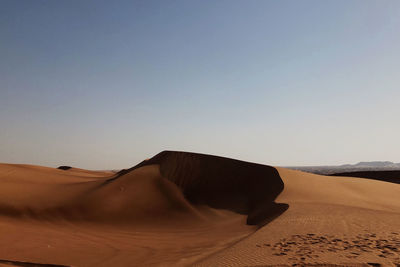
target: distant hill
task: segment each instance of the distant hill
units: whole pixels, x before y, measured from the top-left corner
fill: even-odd
[[[394,163],[390,161],[372,161],[368,162],[359,162],[355,164],[349,164],[333,166],[304,166],[288,167],[288,168],[317,174],[330,175],[337,173],[355,172],[370,171],[389,171],[400,170],[400,163]]]
[[[395,163],[388,161],[372,161],[370,162],[360,162],[356,164],[352,165],[343,165],[346,166],[357,168],[398,168],[400,167],[400,163]]]

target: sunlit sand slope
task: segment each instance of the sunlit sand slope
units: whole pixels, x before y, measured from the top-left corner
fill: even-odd
[[[275,266],[280,264],[288,266],[295,264],[302,266],[320,264],[332,264],[327,266],[398,266],[400,262],[400,185],[366,179],[343,177],[327,177],[281,168],[277,168],[285,185],[284,191],[278,196],[277,201],[289,203],[289,209],[278,218],[256,232],[248,238],[233,246],[198,263],[199,266]]]

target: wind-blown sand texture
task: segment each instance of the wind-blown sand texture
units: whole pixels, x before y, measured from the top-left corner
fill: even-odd
[[[322,176],[213,156],[191,153],[166,151],[131,168],[116,173],[104,171],[90,171],[74,168],[58,169],[28,165],[0,164],[0,266],[212,266],[396,266],[400,266],[400,185],[396,184],[358,178]]]

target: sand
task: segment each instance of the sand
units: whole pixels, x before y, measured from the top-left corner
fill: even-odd
[[[0,164],[0,266],[76,266],[294,266],[395,266],[400,264],[400,185],[361,178],[321,176],[282,168],[277,168],[218,157],[191,153],[163,152],[132,168],[116,173],[105,171],[91,171],[74,168],[65,170],[30,165]]]

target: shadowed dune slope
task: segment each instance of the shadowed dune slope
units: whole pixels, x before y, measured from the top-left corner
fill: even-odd
[[[264,223],[285,211],[289,206],[286,204],[278,204],[274,202],[275,198],[283,191],[284,185],[277,170],[273,167],[221,157],[196,153],[168,151],[163,151],[152,158],[144,161],[128,170],[122,170],[119,174],[116,179],[141,167],[155,164],[159,165],[161,175],[176,184],[182,191],[185,197],[193,204],[202,204],[207,205],[213,208],[226,209],[239,213],[248,215],[247,224],[260,224]]]

